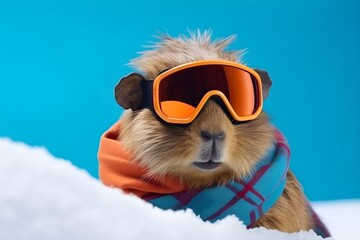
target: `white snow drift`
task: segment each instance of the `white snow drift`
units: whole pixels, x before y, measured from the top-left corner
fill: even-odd
[[[212,224],[201,220],[190,211],[164,211],[156,208],[136,197],[123,194],[120,190],[112,189],[102,185],[99,181],[93,178],[86,172],[75,167],[68,161],[51,156],[45,148],[32,147],[19,143],[15,143],[6,138],[0,138],[0,236],[2,240],[32,239],[36,240],[47,239],[73,239],[80,240],[103,239],[107,240],[114,239],[124,240],[131,239],[153,239],[160,240],[185,239],[190,240],[209,239],[273,240],[292,239],[296,240],[307,239],[323,239],[311,231],[289,234],[262,228],[249,230],[235,217],[230,217]],[[321,214],[327,214],[324,208]],[[316,206],[321,210],[321,204]]]

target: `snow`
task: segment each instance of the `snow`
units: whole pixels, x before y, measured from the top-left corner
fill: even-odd
[[[341,240],[350,240],[359,239],[360,233],[360,200],[345,200],[341,201],[335,201],[312,203],[313,206],[318,215],[319,215],[328,228],[331,233],[336,239]]]
[[[102,185],[98,180],[93,178],[85,171],[77,168],[68,161],[53,157],[44,147],[30,147],[25,144],[14,142],[7,138],[0,138],[0,238],[4,240],[31,239],[39,240],[44,239],[77,239],[104,239],[108,240],[115,239],[125,240],[130,239],[189,239],[202,239],[283,240],[287,239],[300,240],[305,239],[310,240],[323,239],[311,231],[289,234],[263,228],[247,230],[243,223],[236,218],[231,216],[215,223],[204,222],[190,211],[165,211],[155,208],[137,197],[123,194],[120,190],[110,188]],[[335,238],[327,238],[341,240],[352,239],[360,234],[359,230],[360,222],[354,211],[359,213],[360,207],[360,200],[350,202],[315,203],[315,208],[324,219]],[[353,221],[349,219],[349,215],[354,216]]]

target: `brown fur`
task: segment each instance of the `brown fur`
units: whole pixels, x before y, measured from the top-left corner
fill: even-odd
[[[241,124],[233,124],[219,105],[212,101],[209,101],[195,120],[189,125],[180,127],[159,122],[150,110],[146,109],[138,111],[127,110],[121,118],[122,128],[119,137],[125,147],[141,165],[146,166],[149,170],[149,178],[155,177],[160,178],[166,175],[179,179],[182,183],[191,188],[202,186],[210,186],[220,184],[235,178],[242,178],[251,173],[256,163],[266,154],[274,139],[274,129],[269,122],[267,115],[263,112],[255,120]],[[210,32],[202,33],[198,32],[190,34],[190,38],[183,37],[173,38],[167,35],[162,36],[162,41],[156,45],[154,49],[146,51],[138,58],[131,62],[136,68],[144,73],[147,79],[152,79],[161,71],[187,62],[204,59],[223,59],[233,61],[240,59],[239,52],[229,52],[224,50],[235,37],[224,38],[226,39],[210,42]],[[309,230],[312,226],[311,218],[307,210],[307,202],[300,185],[292,172],[289,172],[286,186],[282,195],[275,205],[262,217],[258,221],[255,225],[288,232],[303,230]],[[221,160],[222,164],[217,168],[211,171],[201,171],[192,165],[199,157],[203,143],[200,131],[207,131],[211,133],[224,132],[225,137],[222,149]]]

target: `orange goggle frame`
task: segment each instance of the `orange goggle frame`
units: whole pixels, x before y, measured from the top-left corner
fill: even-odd
[[[166,71],[158,75],[152,83],[152,92],[153,108],[157,115],[166,122],[177,124],[189,124],[195,119],[210,97],[217,97],[221,99],[229,112],[234,119],[239,122],[253,120],[261,113],[263,103],[261,79],[257,72],[250,68],[241,64],[229,61],[221,60],[201,60],[177,66]]]

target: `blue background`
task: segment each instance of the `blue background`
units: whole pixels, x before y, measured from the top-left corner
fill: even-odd
[[[214,38],[237,34],[238,38],[230,49],[249,49],[244,59],[248,66],[266,69],[273,79],[273,86],[265,107],[275,123],[287,136],[292,148],[292,168],[298,176],[311,200],[320,200],[346,198],[360,198],[360,114],[359,99],[360,77],[360,2],[355,0],[341,1],[314,1],[310,0],[294,1],[241,1],[237,0],[205,1],[184,0],[180,1],[112,1],[108,0],[96,1],[42,1],[0,0],[0,136],[8,136],[15,140],[23,141],[31,145],[44,145],[56,156],[70,160],[76,165],[89,171],[93,176],[97,177],[97,149],[100,135],[120,117],[122,111],[113,99],[113,89],[119,78],[132,71],[126,64],[151,41],[157,40],[153,37],[160,31],[176,35],[186,33],[187,29],[214,29]]]

